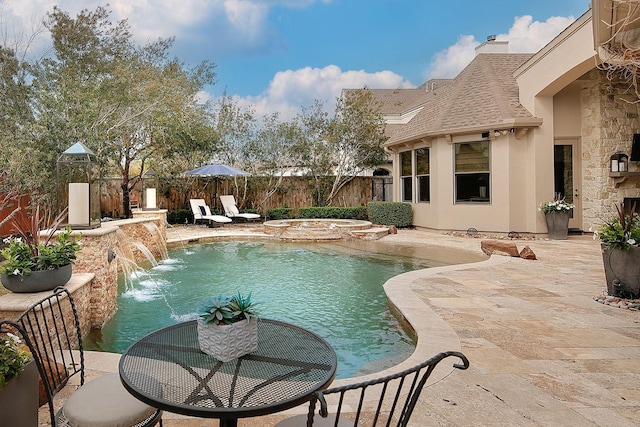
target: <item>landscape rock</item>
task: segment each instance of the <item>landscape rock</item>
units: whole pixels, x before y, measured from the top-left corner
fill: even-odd
[[[515,243],[499,241],[489,240],[482,240],[481,243],[481,248],[484,253],[490,256],[494,254],[499,255],[514,257],[519,257],[520,254]]]
[[[532,249],[528,246],[525,246],[520,252],[519,256],[524,259],[531,260],[537,260],[537,258],[535,254]]]

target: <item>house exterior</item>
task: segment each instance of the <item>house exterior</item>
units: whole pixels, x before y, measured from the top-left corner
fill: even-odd
[[[489,232],[522,232],[543,234],[547,232],[544,216],[538,209],[542,202],[551,201],[557,192],[575,205],[569,228],[587,231],[596,227],[615,210],[614,204],[640,197],[640,162],[629,161],[626,171],[610,173],[611,156],[619,152],[630,154],[634,135],[640,132],[640,104],[638,96],[628,82],[609,78],[603,69],[599,46],[611,38],[613,29],[601,21],[615,19],[612,2],[593,0],[591,8],[536,54],[510,54],[507,43],[490,38],[478,48],[476,58],[454,79],[427,82],[417,89],[371,90],[381,104],[389,138],[385,146],[392,159],[394,200],[412,203],[414,226],[443,230],[466,230],[471,228]]]

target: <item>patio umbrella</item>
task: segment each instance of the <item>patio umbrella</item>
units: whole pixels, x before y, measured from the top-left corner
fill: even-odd
[[[218,176],[228,176],[245,175],[249,175],[249,173],[233,167],[223,164],[219,163],[215,163],[199,167],[195,169],[183,173],[190,175],[194,175],[203,177]]]
[[[218,182],[217,177],[224,177],[245,175],[249,175],[249,173],[245,171],[220,163],[214,163],[212,164],[208,164],[189,171],[184,172],[184,174],[202,177],[214,177],[216,183],[214,205],[217,209],[218,187]]]

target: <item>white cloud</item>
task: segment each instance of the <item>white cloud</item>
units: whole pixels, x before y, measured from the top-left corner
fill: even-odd
[[[516,17],[513,25],[509,30],[508,34],[499,36],[500,39],[509,41],[509,52],[532,53],[536,52],[548,43],[557,35],[571,24],[576,19],[572,17],[551,17],[544,22],[533,21],[532,16],[528,16]]]
[[[247,106],[252,105],[258,115],[265,115],[274,112],[279,112],[282,118],[291,118],[301,112],[301,107],[311,106],[316,99],[324,102],[325,108],[330,112],[334,107],[336,98],[340,96],[342,89],[367,87],[376,88],[403,88],[414,87],[401,76],[390,71],[383,71],[372,73],[361,70],[352,70],[344,71],[335,65],[330,65],[323,68],[315,68],[307,67],[296,70],[287,70],[276,73],[267,90],[260,96],[241,98],[240,102]]]
[[[509,40],[509,52],[518,53],[535,53],[549,42],[575,20],[573,16],[565,17],[551,17],[544,22],[534,21],[530,15],[516,17],[512,26],[506,34],[497,34],[497,40]],[[433,78],[453,78],[475,58],[475,48],[481,44],[471,35],[462,35],[455,44],[437,53],[424,74],[426,80]]]
[[[456,43],[444,50],[437,53],[432,61],[426,74],[426,80],[434,78],[450,78],[454,77],[467,65],[471,62],[475,55],[475,48],[480,44],[472,35],[465,35],[460,37]]]

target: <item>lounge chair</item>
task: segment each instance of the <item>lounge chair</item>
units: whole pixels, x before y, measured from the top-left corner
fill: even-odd
[[[237,207],[235,199],[233,195],[224,195],[220,196],[220,200],[223,206],[225,213],[226,217],[236,220],[244,220],[242,221],[256,220],[260,219],[260,215],[253,213],[240,213]]]
[[[211,212],[209,207],[203,199],[190,199],[190,203],[191,207],[194,217],[194,225],[198,222],[202,222],[206,221],[210,227],[214,227],[219,226],[224,223],[229,223],[233,221],[229,218],[221,215],[213,215]]]

